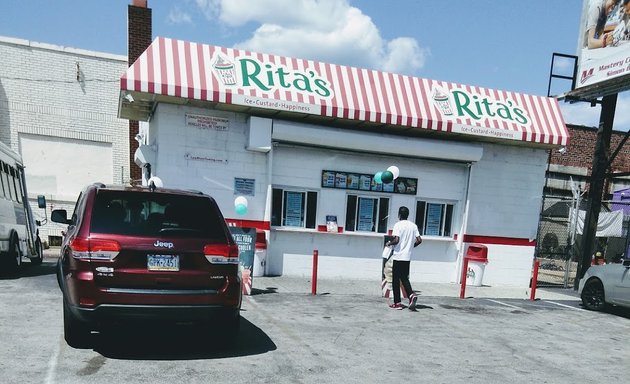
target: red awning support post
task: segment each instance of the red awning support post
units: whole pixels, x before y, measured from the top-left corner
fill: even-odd
[[[530,300],[534,301],[536,296],[537,283],[539,266],[540,266],[540,261],[535,259],[533,269],[533,275],[531,283],[531,289]]]
[[[468,257],[464,257],[460,285],[461,283],[460,294],[460,299],[464,299],[465,297],[466,284],[469,259]]]
[[[314,250],[313,253],[313,257],[312,278],[312,289],[311,293],[312,295],[316,295],[317,287],[317,277],[318,271],[317,273],[318,267],[318,250]]]

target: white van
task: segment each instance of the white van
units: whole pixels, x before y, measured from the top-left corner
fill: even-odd
[[[29,258],[32,264],[40,264],[43,260],[43,248],[38,233],[37,223],[33,220],[31,209],[27,197],[24,169],[21,156],[5,144],[0,142],[0,275],[6,275],[15,273],[21,268],[23,258]],[[38,201],[39,208],[45,208],[45,197],[39,196]]]

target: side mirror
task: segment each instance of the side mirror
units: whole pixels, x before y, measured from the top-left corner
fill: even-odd
[[[41,226],[45,224],[47,224],[47,218],[46,220],[47,215],[46,204],[46,200],[44,195],[38,195],[37,198],[38,206],[40,209],[44,209],[44,217],[45,219],[42,221],[37,220],[36,223],[37,226]]]
[[[630,259],[626,258],[625,260],[624,258],[623,265],[623,266],[628,267],[630,267]]]
[[[63,209],[56,209],[58,210],[53,210],[51,213],[51,221],[64,224],[70,224],[70,220],[67,217],[67,211]]]

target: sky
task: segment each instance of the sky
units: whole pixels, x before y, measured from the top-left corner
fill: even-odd
[[[152,30],[154,38],[159,36],[207,44],[404,74],[424,78],[534,95],[548,95],[553,53],[576,55],[582,7],[582,0],[234,0],[147,0],[152,12]],[[1,0],[0,5],[0,36],[24,39],[36,42],[122,55],[127,55],[127,9],[132,0]],[[600,107],[585,103],[569,103],[560,101],[566,123],[595,127],[599,124]],[[630,130],[630,93],[619,93],[613,130],[618,131]],[[556,79],[551,82],[551,95],[558,95],[570,89],[569,81]],[[567,60],[556,60],[554,67],[555,74],[570,74],[572,64]]]

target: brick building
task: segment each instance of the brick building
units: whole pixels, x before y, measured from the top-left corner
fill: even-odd
[[[99,181],[110,183],[128,182],[130,177],[129,156],[128,121],[117,118],[117,100],[119,92],[119,78],[127,67],[127,57],[111,54],[64,47],[7,37],[0,37],[0,140],[21,154],[25,163],[29,197],[32,205],[36,207],[36,195],[46,195],[49,211],[53,208],[72,209],[80,190],[88,183]],[[42,241],[56,241],[63,227],[50,222],[40,229]],[[43,219],[43,210],[34,209],[35,219]]]
[[[570,178],[580,185],[580,189],[584,191],[588,189],[587,181],[590,175],[597,133],[597,128],[567,124],[571,137],[570,145],[562,151],[550,151],[550,162],[547,174],[548,179],[545,188],[545,196],[571,196]],[[626,143],[618,153],[609,172],[630,172],[630,144]],[[605,185],[603,200],[610,200],[614,191],[630,187],[630,176],[609,178]],[[615,151],[625,136],[625,132],[613,131],[610,146],[610,153]]]

